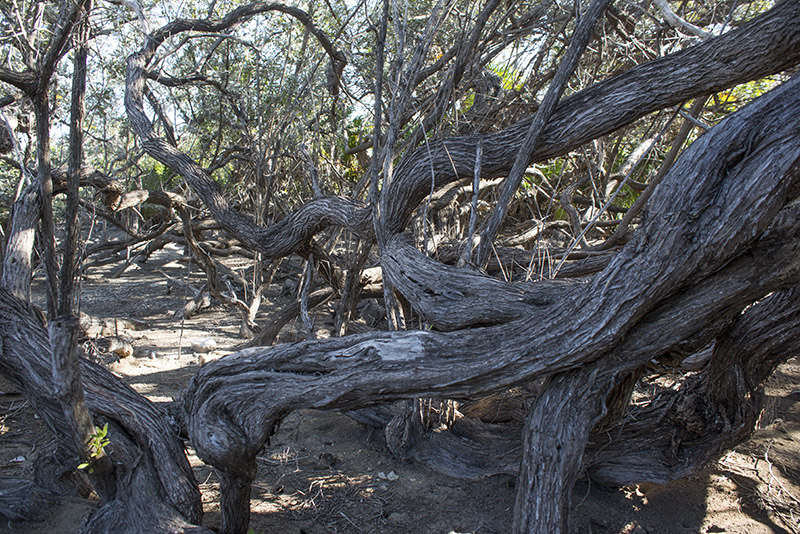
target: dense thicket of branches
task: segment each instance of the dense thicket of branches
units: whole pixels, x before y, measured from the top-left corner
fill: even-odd
[[[284,416],[298,408],[345,409],[357,420],[385,427],[389,449],[461,478],[513,472],[520,477],[513,525],[516,532],[567,532],[570,489],[582,472],[609,484],[665,482],[693,473],[750,434],[761,408],[761,386],[777,365],[797,353],[800,216],[800,76],[800,1],[785,0],[759,14],[760,2],[619,3],[595,0],[588,6],[562,1],[401,3],[388,1],[298,6],[259,2],[187,5],[180,15],[151,5],[2,3],[4,112],[2,177],[13,200],[0,293],[1,370],[21,387],[60,442],[64,454],[93,463],[91,482],[104,504],[85,525],[86,532],[202,532],[200,494],[184,454],[180,434],[220,473],[223,533],[246,533],[255,458]],[[208,276],[204,291],[239,313],[251,346],[201,368],[168,414],[77,353],[76,269],[81,262],[116,261],[121,250],[142,260],[169,240],[183,241]],[[294,253],[306,262],[297,304],[258,325],[261,298],[280,260]],[[706,359],[678,388],[646,405],[628,406],[636,384],[699,354]],[[130,238],[80,250],[78,207],[93,205],[90,211],[123,228]],[[382,330],[346,336],[359,298],[377,298],[386,311]],[[492,411],[494,393],[514,389],[528,417],[490,425],[480,415]],[[36,226],[48,297],[47,318],[28,304]],[[51,139],[62,99],[72,104],[64,170],[51,164]],[[335,297],[336,337],[314,340],[307,309]],[[235,277],[219,258],[219,227],[239,252],[253,259],[252,278]],[[311,335],[302,343],[267,347],[286,320],[300,314]],[[87,446],[98,420],[110,422],[110,453]],[[56,236],[53,195],[66,191],[64,235]],[[430,419],[440,415],[450,431],[429,433]],[[93,47],[120,50],[120,54],[92,53]],[[72,68],[61,64],[71,49]],[[634,425],[619,422],[633,412]]]

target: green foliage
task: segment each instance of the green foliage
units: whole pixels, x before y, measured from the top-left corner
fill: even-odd
[[[523,89],[524,76],[522,71],[507,63],[502,65],[495,65],[489,66],[489,70],[500,77],[502,81],[502,88],[505,90],[514,90],[519,91]]]
[[[762,95],[778,85],[778,81],[773,78],[765,78],[741,84],[730,89],[719,93],[715,96],[715,100],[719,105],[719,111],[726,113],[731,113],[735,111],[740,107],[750,101]]]
[[[93,464],[96,460],[105,455],[104,449],[110,444],[110,440],[107,438],[108,428],[108,423],[106,423],[102,429],[95,427],[95,432],[92,434],[88,445],[90,449],[90,457],[88,461],[78,465],[78,469],[87,469],[89,473],[93,473]]]

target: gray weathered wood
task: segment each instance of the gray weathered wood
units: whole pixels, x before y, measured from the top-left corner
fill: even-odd
[[[735,30],[683,51],[634,68],[612,79],[599,83],[564,100],[556,109],[543,134],[540,147],[530,161],[540,161],[566,152],[585,142],[615,130],[650,112],[782,70],[800,61],[800,26],[788,22],[800,19],[800,5],[789,0]],[[184,176],[224,228],[248,246],[260,251],[268,258],[283,257],[301,246],[314,234],[329,225],[345,226],[366,237],[372,236],[372,217],[368,205],[351,199],[331,197],[310,201],[284,219],[267,228],[261,228],[232,208],[223,196],[220,188],[199,165],[155,134],[143,104],[147,64],[164,36],[194,29],[209,31],[220,26],[211,23],[199,26],[184,22],[166,26],[138,52],[129,56],[125,103],[128,116],[147,153]],[[528,119],[498,133],[434,140],[417,150],[397,167],[386,195],[393,200],[382,217],[389,235],[403,231],[413,211],[430,190],[430,174],[433,169],[437,188],[460,178],[471,177],[476,145],[480,138],[483,144],[483,178],[502,176],[509,171],[530,123]]]
[[[302,343],[285,347],[246,350],[207,365],[195,375],[183,399],[189,432],[200,457],[227,472],[235,472],[244,459],[252,458],[268,439],[271,430],[289,410],[301,407],[352,409],[401,398],[472,395],[599,361],[617,362],[621,357],[623,367],[644,363],[651,355],[644,350],[602,359],[660,302],[711,275],[748,249],[770,224],[780,209],[797,194],[800,177],[800,110],[800,75],[720,123],[691,146],[655,191],[650,215],[623,250],[586,285],[566,287],[555,303],[532,309],[526,318],[497,326],[465,330],[451,334],[426,331],[381,333]],[[750,283],[746,293],[751,302],[775,288]],[[782,272],[765,271],[763,283],[783,284]],[[747,304],[741,300],[731,314]],[[588,429],[575,435],[588,436]],[[229,524],[241,524],[234,517]]]
[[[115,421],[124,432],[110,430],[110,455],[116,466],[115,489],[117,498],[108,502],[105,509],[118,511],[93,525],[99,529],[88,532],[125,532],[146,534],[172,524],[171,532],[200,531],[190,525],[199,523],[202,513],[200,495],[180,439],[166,412],[140,395],[100,365],[82,359],[80,363],[86,405],[95,418]],[[50,361],[50,344],[41,313],[29,304],[15,297],[4,288],[0,288],[0,338],[2,345],[0,356],[0,373],[17,384],[50,429],[74,455],[76,468],[79,461],[70,427],[55,394]],[[134,522],[134,507],[128,508],[127,500],[135,495],[147,501],[138,508],[149,511]],[[131,480],[137,480],[134,491]]]

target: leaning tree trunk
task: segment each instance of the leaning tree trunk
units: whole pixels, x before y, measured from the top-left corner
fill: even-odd
[[[507,175],[530,123],[526,120],[498,133],[438,140],[411,152],[394,171],[381,222],[386,233],[382,261],[386,281],[403,294],[420,315],[445,332],[427,331],[379,333],[240,352],[205,366],[196,374],[182,400],[187,429],[200,456],[222,473],[222,532],[243,533],[248,523],[248,496],[256,455],[281,419],[291,410],[303,407],[353,409],[403,398],[472,396],[558,373],[569,373],[550,382],[529,421],[523,476],[540,473],[547,478],[520,486],[517,531],[545,529],[529,515],[536,510],[563,529],[569,485],[580,469],[580,455],[593,425],[601,416],[606,389],[647,362],[655,348],[667,352],[676,345],[719,332],[720,324],[768,293],[799,281],[795,256],[779,253],[798,245],[785,222],[796,223],[797,212],[786,212],[777,222],[775,216],[797,194],[800,147],[800,84],[797,77],[726,120],[691,146],[654,192],[648,217],[622,251],[601,272],[581,283],[544,282],[525,286],[492,281],[476,273],[461,274],[425,258],[399,235],[429,188],[432,169],[436,188],[472,174],[477,144],[483,147],[481,170],[484,178]],[[556,108],[530,161],[550,158],[634,121],[644,114],[785,69],[800,60],[800,2],[788,1],[735,30],[678,53],[653,61],[573,95]],[[168,37],[190,30],[221,31],[253,13],[242,11],[219,21],[178,21],[154,33],[129,60],[125,109],[147,153],[183,175],[227,231],[269,258],[279,257],[298,249],[327,225],[342,225],[373,239],[370,208],[361,202],[330,197],[313,200],[274,225],[262,229],[233,209],[201,167],[157,135],[143,109],[146,70],[158,47]],[[575,429],[546,439],[536,431],[550,413]],[[554,457],[551,471],[539,471],[536,452],[554,447],[574,453]],[[747,254],[753,245],[781,259],[770,266]],[[586,396],[571,395],[565,384],[581,382],[575,376],[585,377]],[[681,317],[680,326],[665,328],[659,316]],[[773,240],[773,235],[789,236],[784,244]],[[480,311],[489,295],[492,310]],[[737,283],[746,271],[748,284]]]
[[[84,533],[138,533],[211,532],[191,524],[200,522],[202,513],[199,491],[179,437],[167,413],[140,395],[100,365],[81,359],[81,373],[87,407],[95,418],[110,422],[109,455],[115,467],[114,489],[115,497],[96,512],[101,519],[96,518],[90,521]],[[70,426],[55,395],[49,355],[50,343],[39,311],[0,287],[0,338],[2,345],[0,372],[17,384],[47,425],[73,455],[76,469],[79,462]]]
[[[770,292],[798,282],[796,209],[780,210],[798,194],[800,180],[800,80],[799,75],[732,116],[695,142],[684,154],[655,193],[649,217],[607,268],[582,285],[540,284],[547,300],[531,303],[527,317],[501,325],[446,333],[427,331],[378,333],[263,349],[249,349],[206,365],[194,376],[183,400],[188,429],[199,455],[224,473],[223,500],[232,507],[223,509],[224,532],[243,532],[248,511],[245,496],[252,477],[251,464],[277,424],[289,411],[300,407],[350,409],[416,396],[459,397],[493,391],[545,375],[578,368],[590,389],[593,373],[604,378],[585,397],[575,396],[557,379],[542,393],[541,410],[554,410],[566,399],[559,421],[578,430],[545,440],[534,431],[543,414],[531,415],[528,444],[540,450],[553,447],[580,452],[594,422],[602,415],[603,387],[611,377],[624,375],[653,358],[654,334],[665,351],[712,328]],[[543,513],[563,524],[564,496],[579,467],[579,455],[563,455],[541,484],[521,484],[518,503],[539,503]],[[542,526],[521,509],[516,520],[519,531],[537,532]],[[534,455],[527,455],[522,473],[539,473]],[[659,314],[682,318],[677,327],[665,327]],[[466,293],[448,295],[455,302]],[[580,399],[600,399],[584,405]]]

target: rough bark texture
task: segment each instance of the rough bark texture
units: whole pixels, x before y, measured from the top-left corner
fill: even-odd
[[[86,405],[94,417],[117,422],[119,431],[110,430],[110,455],[116,466],[116,497],[101,510],[118,510],[90,528],[86,532],[125,532],[136,533],[193,531],[188,523],[199,523],[202,513],[200,495],[181,442],[166,413],[133,390],[104,368],[87,360],[81,360],[81,370]],[[0,372],[19,386],[47,425],[74,456],[77,467],[78,455],[72,437],[72,431],[55,396],[50,361],[50,345],[40,312],[0,287],[0,337],[3,349],[0,358]],[[170,531],[165,525],[184,525]],[[137,512],[133,504],[138,502],[141,506]]]
[[[31,184],[26,187],[18,199],[14,203],[11,228],[6,246],[3,267],[2,286],[21,299],[30,300],[30,293],[32,265],[32,257],[35,235],[40,213],[40,206],[38,188],[38,184]]]
[[[800,18],[800,3],[787,1],[739,28],[686,50],[634,68],[614,78],[597,84],[566,99],[557,107],[544,132],[531,161],[539,161],[562,154],[590,140],[615,130],[653,111],[744,82],[784,70],[800,61],[800,26],[788,22]],[[173,24],[148,41],[143,49],[129,57],[125,103],[129,118],[147,153],[183,176],[227,231],[268,258],[282,257],[299,248],[314,234],[330,224],[345,226],[363,236],[372,236],[371,208],[361,202],[334,196],[311,201],[269,228],[259,227],[232,208],[224,198],[219,187],[199,165],[155,134],[143,104],[147,65],[164,36],[196,28],[190,25]],[[480,139],[483,144],[482,174],[484,178],[503,176],[509,172],[532,119],[528,119],[498,133],[435,140],[418,148],[394,170],[394,177],[385,195],[393,200],[382,215],[388,235],[401,232],[419,203],[429,192],[431,171],[435,176],[435,187],[439,188],[455,180],[472,176],[476,146]]]
[[[604,396],[609,384],[596,382],[594,372],[590,369],[580,369],[552,377],[545,385],[544,391],[532,407],[523,434],[523,454],[518,481],[517,497],[514,510],[513,531],[519,533],[527,532],[556,534],[569,532],[568,521],[571,490],[580,470],[584,446],[593,426],[604,413]]]
[[[48,329],[52,362],[52,378],[54,390],[54,398],[60,405],[75,448],[83,463],[91,464],[88,470],[93,487],[104,503],[115,497],[114,478],[114,467],[109,456],[102,449],[94,450],[90,444],[96,429],[84,399],[78,351],[78,341],[79,327],[75,278],[77,266],[77,252],[80,236],[78,212],[79,208],[79,188],[81,165],[83,157],[83,120],[85,112],[85,99],[89,28],[88,13],[91,9],[91,0],[84,0],[79,3],[78,14],[79,19],[75,34],[76,47],[74,61],[69,143],[70,153],[68,172],[66,215],[66,236],[62,244],[63,255],[58,287],[58,302],[49,307],[55,306],[59,317],[51,319]],[[46,223],[53,215],[42,213],[42,235],[44,241],[55,241]],[[45,264],[55,263],[55,258],[45,257]],[[52,199],[48,199],[42,206],[48,206]],[[56,282],[48,280],[51,285]],[[52,193],[52,182],[49,189]]]
[[[718,337],[736,339],[733,335],[745,335],[740,329],[728,331],[730,320],[748,303],[769,292],[768,288],[792,287],[800,281],[800,264],[797,259],[800,248],[800,206],[795,203],[782,211],[768,230],[751,248],[720,270],[696,284],[664,300],[636,324],[620,344],[607,355],[589,366],[603,378],[612,377],[618,382],[637,372],[641,363],[664,360],[674,365],[703,348]],[[656,404],[635,408],[618,424],[616,418],[596,429],[589,443],[584,470],[588,467],[593,481],[611,485],[622,485],[648,481],[663,483],[695,472],[713,458],[715,453],[699,454],[703,443],[719,442],[712,449],[719,451],[735,446],[750,433],[759,410],[757,402],[745,409],[751,418],[742,422],[737,432],[731,432],[733,425],[707,433],[711,425],[692,425],[697,445],[678,456],[673,446],[675,436],[682,436],[690,429],[681,413],[685,406],[714,405],[697,384],[715,384],[725,393],[718,401],[731,409],[736,406],[742,387],[733,387],[722,377],[730,367],[730,358],[710,367],[701,378],[690,382],[681,391],[681,398],[692,399],[677,403],[675,395],[666,395]],[[469,479],[498,474],[517,474],[522,450],[518,439],[508,439],[518,428],[463,420],[455,423],[451,433],[419,434],[406,453],[410,456],[452,476]],[[760,369],[745,380],[734,380],[753,389],[758,388],[775,364],[800,352],[800,339],[790,334],[798,314],[794,289],[786,295],[784,289],[746,311],[753,343],[745,345],[753,356],[748,366]],[[391,414],[380,412],[372,414],[374,420],[365,423],[381,426],[391,420]],[[676,421],[672,425],[662,426],[662,421]],[[719,341],[716,352],[722,354]]]
[[[657,188],[648,217],[625,248],[586,285],[565,288],[555,303],[530,310],[526,318],[493,327],[478,328],[450,334],[427,331],[382,333],[308,342],[284,347],[246,350],[204,366],[194,377],[183,399],[190,434],[200,457],[228,473],[234,473],[264,446],[273,428],[288,411],[301,407],[350,409],[397,399],[420,396],[459,397],[509,386],[543,375],[595,363],[603,373],[617,373],[650,360],[648,348],[634,345],[650,338],[630,333],[639,322],[683,287],[689,298],[695,294],[694,284],[738,265],[733,257],[755,269],[764,265],[742,255],[771,224],[779,210],[797,194],[800,177],[800,106],[800,75],[791,80],[729,118],[695,142]],[[760,275],[758,283],[715,285],[714,299],[727,304],[729,315],[796,277],[795,256],[789,254],[785,268],[773,267]],[[682,332],[660,329],[661,340],[671,348],[685,339]],[[716,315],[703,324],[694,317],[687,338],[721,317]],[[521,503],[536,500],[534,489],[521,490]],[[607,354],[624,339],[635,346]],[[577,470],[564,463],[559,472],[566,477]],[[591,426],[572,437],[586,436]],[[242,473],[240,483],[247,484],[247,473]],[[505,339],[501,347],[489,340]],[[228,524],[242,524],[234,516]],[[671,313],[689,314],[681,308]],[[241,515],[242,510],[222,511]]]
[[[748,310],[726,331],[727,323],[765,295],[800,283],[798,208],[785,206],[800,190],[800,75],[733,115],[695,142],[653,192],[647,217],[621,252],[598,263],[603,270],[581,283],[505,284],[481,275],[454,270],[424,257],[399,235],[430,188],[433,171],[435,188],[473,175],[476,147],[482,146],[481,178],[507,176],[532,122],[528,118],[498,133],[440,139],[410,150],[396,168],[380,215],[384,276],[438,331],[382,332],[268,348],[246,349],[200,368],[181,400],[181,417],[199,455],[221,472],[222,533],[246,533],[255,457],[285,415],[296,408],[356,409],[408,398],[474,396],[551,375],[526,423],[515,531],[563,532],[570,486],[582,467],[581,455],[595,422],[602,417],[609,387],[633,375],[653,357],[681,356],[717,339],[709,369],[667,406],[652,406],[642,425],[619,430],[626,442],[592,440],[584,462],[597,478],[612,481],[664,480],[690,472],[750,431],[759,406],[758,386],[776,363],[799,348],[788,330],[798,321],[797,293],[778,293]],[[550,158],[617,129],[653,111],[782,70],[800,61],[800,2],[787,0],[740,28],[683,51],[640,66],[576,94],[557,105],[528,163]],[[111,421],[109,457],[116,463],[113,490],[103,491],[108,501],[87,524],[86,532],[202,532],[199,490],[169,416],[99,366],[80,361],[86,406],[94,418]],[[259,13],[275,10],[297,17],[327,50],[335,77],[342,73],[344,58],[302,10],[257,1],[219,20],[178,20],[149,35],[142,49],[129,57],[125,108],[146,152],[182,175],[228,232],[267,258],[282,257],[305,246],[315,234],[330,225],[346,226],[365,239],[374,239],[373,212],[365,202],[333,197],[314,199],[270,227],[260,227],[231,207],[207,172],[172,144],[157,137],[143,105],[150,62],[165,39],[189,31],[220,32]],[[43,320],[37,310],[0,288],[0,370],[20,386],[49,427],[77,457],[73,416],[64,417],[49,359],[50,346]],[[77,6],[64,19],[42,59],[41,76],[0,70],[0,79],[16,85],[34,97],[40,141],[38,158],[42,197],[26,199],[21,207],[42,201],[50,316],[54,317],[56,299],[48,135],[47,84],[77,16]],[[21,209],[3,279],[13,293],[25,298],[29,292],[30,243],[36,220]],[[651,413],[665,414],[672,427],[653,434]],[[139,193],[114,198],[118,209],[145,197]],[[677,451],[665,439],[677,428],[685,437]],[[703,413],[700,400],[712,399],[720,409]],[[503,462],[506,473],[516,445],[510,442]],[[471,465],[488,473],[492,466],[482,460]],[[753,340],[754,345],[735,345],[741,335]],[[448,467],[455,472],[464,467],[453,457]]]
[[[565,153],[588,141],[616,130],[648,113],[752,79],[787,69],[800,61],[800,27],[790,22],[800,18],[800,3],[787,1],[735,30],[678,53],[635,67],[620,75],[583,90],[561,102],[550,119],[542,137],[540,147],[533,155],[531,162],[542,161]],[[388,194],[393,200],[387,219],[387,230],[401,232],[416,205],[429,193],[431,168],[436,175],[436,189],[456,179],[471,177],[476,147],[479,137],[483,144],[482,177],[487,178],[506,175],[510,169],[531,119],[527,119],[501,132],[482,136],[466,136],[433,141],[427,146],[421,147],[395,169],[395,179]]]
[[[651,404],[635,408],[620,421],[598,433],[589,441],[586,464],[592,480],[604,484],[619,485],[646,482],[663,483],[692,474],[748,437],[754,428],[763,406],[763,384],[777,365],[800,352],[800,342],[795,334],[800,322],[797,286],[777,292],[750,308],[723,332],[715,342],[712,358],[703,372],[687,381],[680,390],[666,391]]]
[[[525,317],[544,307],[555,305],[569,289],[581,286],[580,282],[549,281],[510,284],[475,272],[444,265],[424,255],[402,235],[397,235],[386,245],[381,260],[386,279],[410,302],[413,308],[438,330],[454,330],[470,326],[504,323]]]
[[[108,502],[115,497],[114,478],[114,467],[109,456],[103,451],[92,451],[88,445],[92,436],[95,432],[95,426],[86,406],[82,385],[78,352],[78,342],[79,324],[77,318],[69,316],[58,318],[48,325],[49,340],[52,364],[53,400],[60,405],[69,433],[63,438],[71,438],[82,463],[89,463],[91,467],[90,476],[94,488],[103,502]]]

